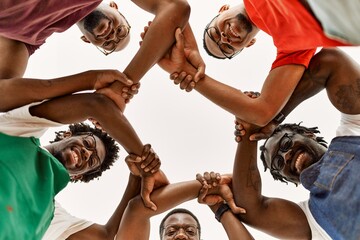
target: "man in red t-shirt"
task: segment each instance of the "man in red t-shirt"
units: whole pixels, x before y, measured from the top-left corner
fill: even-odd
[[[252,46],[256,41],[255,36],[261,30],[267,33],[273,37],[274,44],[277,48],[277,56],[263,85],[260,98],[254,99],[249,98],[240,91],[217,81],[206,75],[203,79],[195,84],[192,80],[192,76],[196,71],[188,63],[192,63],[191,55],[183,54],[188,59],[181,68],[178,61],[176,67],[171,63],[163,61],[161,66],[171,74],[171,78],[184,89],[190,91],[194,88],[211,101],[243,120],[260,126],[264,126],[274,119],[281,122],[285,116],[280,112],[293,92],[315,52],[317,47],[342,46],[350,45],[350,43],[342,42],[327,37],[323,32],[320,24],[312,14],[311,10],[305,1],[261,0],[244,0],[243,4],[231,8],[227,5],[222,7],[219,14],[213,18],[205,28],[203,45],[208,54],[220,59],[231,59],[244,48]],[[185,51],[198,48],[190,32],[185,30],[183,34],[179,33],[178,37],[180,41],[184,37]],[[189,75],[179,74],[180,70],[184,71]]]

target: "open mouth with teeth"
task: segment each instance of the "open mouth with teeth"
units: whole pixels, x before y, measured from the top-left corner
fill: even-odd
[[[307,152],[303,150],[298,150],[295,154],[292,160],[292,171],[300,175],[301,172],[308,167],[313,163],[313,159],[311,155]]]
[[[74,166],[75,166],[79,163],[80,159],[80,156],[78,151],[76,150],[78,149],[72,148],[70,152],[71,153],[70,164]]]
[[[229,32],[230,34],[229,35],[234,38],[240,38],[240,36],[236,31],[230,24],[229,27]]]

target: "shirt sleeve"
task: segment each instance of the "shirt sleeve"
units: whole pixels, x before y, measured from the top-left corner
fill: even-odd
[[[58,127],[63,126],[63,124],[56,122],[43,118],[36,117],[31,115],[29,110],[31,106],[37,105],[42,102],[37,102],[39,103],[34,103],[17,108],[0,115],[0,132],[9,135],[13,136],[28,137],[34,137],[39,138],[51,127]]]
[[[82,219],[75,217],[70,214],[55,200],[55,206],[54,217],[42,240],[64,240],[73,234],[82,230],[92,225],[93,222]]]
[[[292,51],[286,51],[278,50],[276,59],[273,63],[271,69],[273,69],[280,66],[292,64],[302,65],[306,67],[307,68],[309,64],[311,59],[314,55],[316,51],[316,49],[308,49],[310,50]]]

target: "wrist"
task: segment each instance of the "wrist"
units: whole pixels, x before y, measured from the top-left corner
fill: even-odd
[[[279,113],[274,117],[273,121],[278,125],[280,124],[285,120],[286,116],[281,112]]]
[[[231,209],[230,208],[225,202],[223,204],[222,202],[215,212],[215,219],[219,222],[221,222],[221,218],[225,212],[226,212]]]

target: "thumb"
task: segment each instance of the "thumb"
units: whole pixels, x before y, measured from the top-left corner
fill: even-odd
[[[184,34],[183,36],[181,28],[177,28],[175,34],[176,44],[177,48],[183,49],[184,47]]]
[[[257,141],[262,139],[266,139],[267,136],[265,134],[261,133],[256,133],[252,134],[249,138],[250,141]]]
[[[132,154],[132,153],[128,155],[125,159],[126,162],[129,162],[138,163],[142,161],[142,158],[139,156],[135,154]]]
[[[233,213],[238,214],[245,214],[246,212],[247,211],[243,208],[239,207],[235,204],[234,200],[231,200],[227,202],[228,205]]]
[[[142,178],[141,191],[141,196],[143,200],[144,204],[146,207],[151,209],[154,211],[158,210],[157,209],[157,206],[151,201],[150,197],[150,193],[152,192],[154,185],[154,181],[151,179],[146,180],[146,178]]]

